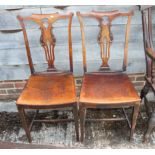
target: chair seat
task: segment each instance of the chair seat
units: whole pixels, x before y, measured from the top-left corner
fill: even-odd
[[[87,103],[108,104],[127,103],[131,102],[135,102],[140,101],[140,98],[137,93],[133,85],[130,80],[126,74],[118,73],[120,74],[103,73],[97,74],[85,74],[83,80],[80,96],[80,102]]]
[[[26,105],[30,106],[32,105],[36,106],[55,105],[68,104],[76,102],[76,95],[75,88],[74,79],[72,74],[50,74],[46,75],[31,75],[23,91],[17,101],[17,104],[20,105]]]

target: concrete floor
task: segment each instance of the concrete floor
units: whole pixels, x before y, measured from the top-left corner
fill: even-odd
[[[149,143],[142,143],[144,134],[147,128],[147,119],[144,106],[141,109],[142,112],[138,119],[137,124],[136,130],[134,136],[134,140],[131,144],[129,141],[129,130],[128,126],[126,122],[99,122],[94,123],[86,122],[86,136],[85,140],[83,144],[76,142],[75,136],[74,123],[54,124],[37,123],[33,126],[31,134],[33,141],[32,143],[37,144],[49,145],[50,144],[57,146],[69,147],[78,148],[155,148],[155,130],[151,135]],[[15,104],[15,101],[0,101],[0,141],[12,142],[21,143],[28,143],[26,138],[25,133],[21,126]],[[87,116],[90,117],[101,118],[109,116],[121,116],[123,111],[119,110],[115,111],[109,110],[88,110]],[[37,117],[46,117],[57,118],[72,117],[72,113],[69,111],[64,111],[66,112],[60,111],[55,112],[53,111],[47,111],[46,113],[42,113]],[[131,109],[127,109],[128,116],[132,113]],[[31,111],[29,113],[30,118],[35,112]]]

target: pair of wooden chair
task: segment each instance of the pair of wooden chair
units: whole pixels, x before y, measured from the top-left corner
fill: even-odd
[[[124,114],[124,118],[108,118],[99,119],[99,121],[103,120],[114,121],[123,120],[127,120],[130,128],[131,128],[130,139],[132,139],[135,127],[138,114],[139,113],[140,99],[135,89],[128,76],[124,72],[127,66],[128,48],[128,41],[131,18],[133,11],[125,13],[117,11],[107,12],[97,12],[93,11],[89,13],[83,13],[77,12],[81,30],[82,42],[83,64],[84,72],[82,86],[79,100],[77,99],[76,94],[73,73],[72,39],[71,34],[72,21],[73,13],[69,13],[68,15],[61,15],[57,13],[47,14],[34,14],[30,16],[26,17],[17,16],[19,20],[23,31],[27,54],[29,64],[31,72],[31,76],[30,76],[26,85],[23,91],[17,101],[16,104],[18,108],[22,124],[30,143],[32,141],[30,133],[33,123],[38,121],[45,122],[52,122],[71,121],[74,119],[56,120],[36,120],[36,115],[34,117],[30,123],[26,115],[25,109],[36,109],[36,114],[38,113],[40,109],[56,109],[69,107],[72,108],[75,124],[75,128],[77,140],[84,141],[85,131],[85,127],[86,113],[87,109],[91,108],[95,109],[102,108],[119,108],[123,109]],[[86,53],[85,40],[84,25],[83,18],[85,17],[91,18],[99,22],[100,31],[99,34],[98,41],[100,48],[100,52],[102,63],[99,70],[94,72],[87,72]],[[53,29],[52,24],[61,19],[68,19],[68,44],[69,48],[70,72],[58,71],[55,67],[54,62],[55,58],[54,53],[54,49],[56,41],[54,36],[52,32]],[[111,71],[109,66],[108,61],[110,57],[110,47],[113,41],[111,31],[111,27],[112,21],[118,17],[123,17],[121,16],[127,17],[126,31],[125,35],[124,52],[123,66],[121,71]],[[40,42],[45,52],[46,59],[48,64],[48,69],[44,72],[35,72],[32,59],[27,35],[26,30],[24,23],[25,20],[29,20],[34,22],[38,24],[40,28],[41,32]],[[125,111],[125,107],[133,107],[132,124],[129,120]],[[95,117],[92,121],[96,121]]]

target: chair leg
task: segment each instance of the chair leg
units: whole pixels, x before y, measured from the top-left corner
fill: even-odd
[[[138,116],[139,112],[140,104],[136,104],[133,108],[133,113],[132,120],[132,124],[130,134],[130,142],[133,138],[133,136],[136,125],[136,123]]]
[[[19,113],[22,125],[26,133],[29,143],[33,142],[32,141],[32,140],[29,129],[27,120],[25,114],[24,108],[17,106]]]
[[[73,107],[73,112],[75,124],[76,136],[77,141],[79,141],[79,123],[78,110],[77,104],[76,103]]]
[[[150,136],[150,135],[152,131],[155,126],[155,112],[153,113],[152,114],[148,123],[148,128],[146,133],[144,137],[144,142],[147,142],[149,140]]]
[[[147,81],[146,83],[141,91],[140,96],[141,100],[142,99],[146,96],[149,91],[150,87]]]
[[[81,105],[79,110],[80,120],[80,125],[81,137],[80,141],[83,142],[84,141],[85,133],[85,122],[86,112],[86,108]]]

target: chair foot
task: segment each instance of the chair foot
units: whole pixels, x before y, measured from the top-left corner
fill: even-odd
[[[137,119],[138,117],[140,106],[140,104],[136,104],[133,109],[133,111],[132,124],[130,134],[130,143],[133,139],[133,135],[135,130],[136,124]]]
[[[83,142],[84,141],[85,133],[85,122],[86,112],[86,108],[81,105],[80,106],[79,112],[80,118],[80,129],[81,133],[80,142]]]
[[[32,140],[29,129],[28,125],[28,121],[26,117],[24,109],[21,107],[17,106],[19,113],[19,114],[21,121],[23,127],[26,133],[26,135],[28,139],[29,143],[33,142],[32,141]]]
[[[155,126],[149,126],[146,133],[144,137],[144,143],[148,142],[150,138],[150,135],[154,127]]]
[[[73,108],[73,113],[75,124],[76,138],[78,142],[79,140],[79,123],[78,110],[77,103]]]
[[[153,112],[148,123],[148,128],[146,133],[144,137],[144,142],[148,142],[150,137],[150,135],[152,131],[155,127],[155,112]]]

